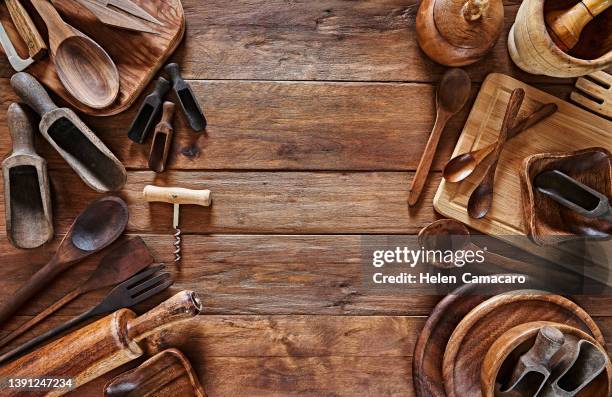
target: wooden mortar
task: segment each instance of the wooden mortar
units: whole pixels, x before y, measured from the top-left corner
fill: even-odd
[[[608,51],[604,54],[596,54],[597,48],[592,48],[587,51],[593,55],[593,59],[579,58],[565,52],[555,44],[548,31],[545,19],[547,0],[524,0],[520,7],[514,24],[510,32],[508,40],[508,48],[512,59],[518,67],[529,73],[565,78],[583,76],[606,68],[612,65],[612,51]],[[583,32],[581,41],[585,40],[585,47],[592,46],[591,42],[592,36],[597,35],[605,36],[607,33],[588,28]],[[605,18],[610,14],[606,13],[597,18]],[[584,56],[588,55],[583,51],[579,51]],[[609,37],[612,32],[608,32]]]

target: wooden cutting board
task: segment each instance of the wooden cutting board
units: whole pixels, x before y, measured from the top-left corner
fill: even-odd
[[[56,0],[54,4],[65,21],[92,38],[106,50],[117,66],[120,78],[120,88],[119,97],[113,105],[104,109],[93,109],[79,103],[66,91],[58,78],[51,60],[47,57],[33,64],[25,71],[35,76],[48,88],[81,112],[97,116],[108,116],[120,113],[130,107],[140,95],[181,42],[185,31],[185,20],[183,8],[180,0],[132,0],[163,23],[163,25],[149,24],[159,35],[142,33],[107,27],[97,20],[93,14],[73,0]],[[27,54],[25,43],[21,39],[15,29],[5,5],[3,3],[0,7],[0,18],[20,55],[25,58]],[[44,23],[28,2],[22,1],[44,38],[48,42]]]
[[[512,89],[523,88],[527,94],[521,110],[522,115],[533,110],[546,103],[556,103],[559,108],[557,113],[507,143],[499,163],[495,185],[493,208],[483,220],[473,220],[467,214],[467,203],[470,195],[482,178],[485,167],[481,167],[469,178],[458,184],[447,183],[443,180],[434,198],[434,207],[441,215],[458,220],[483,233],[496,237],[533,254],[550,259],[573,270],[577,270],[601,282],[612,285],[612,271],[608,265],[608,258],[612,256],[612,241],[586,243],[589,256],[586,260],[582,252],[585,248],[584,243],[572,243],[551,247],[539,247],[525,237],[527,233],[523,216],[519,171],[524,158],[535,153],[571,151],[598,146],[612,150],[612,123],[562,100],[505,75],[493,73],[485,79],[452,156],[483,147],[495,141],[501,127],[503,117]]]

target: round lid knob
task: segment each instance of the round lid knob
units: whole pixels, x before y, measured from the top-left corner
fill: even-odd
[[[435,0],[433,16],[436,27],[441,36],[453,46],[468,49],[486,49],[492,47],[500,36],[504,22],[504,12],[502,0]]]

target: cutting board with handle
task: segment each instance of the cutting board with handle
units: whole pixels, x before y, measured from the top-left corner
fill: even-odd
[[[459,183],[448,183],[443,180],[434,198],[434,207],[440,214],[463,222],[474,229],[502,240],[538,256],[546,258],[604,283],[612,286],[612,271],[608,264],[608,258],[612,256],[612,241],[586,243],[586,255],[584,242],[575,242],[549,247],[540,247],[527,238],[527,229],[524,222],[519,173],[523,160],[528,156],[539,153],[573,151],[597,146],[612,150],[612,123],[585,110],[503,74],[492,73],[488,76],[483,84],[459,139],[452,157],[483,147],[496,141],[507,104],[513,89],[520,88],[525,89],[526,95],[520,114],[525,115],[546,103],[554,103],[558,105],[557,113],[511,140],[506,145],[501,157],[495,181],[493,207],[486,217],[479,220],[471,219],[467,213],[467,204],[471,193],[482,178],[485,167],[480,167],[467,179]]]
[[[34,76],[48,88],[67,102],[73,107],[86,114],[97,116],[108,116],[120,113],[128,108],[133,104],[181,42],[185,31],[185,16],[180,0],[131,0],[161,22],[161,25],[151,23],[147,24],[156,34],[136,32],[105,26],[86,8],[71,0],[53,0],[53,4],[58,10],[66,22],[90,37],[106,50],[117,66],[120,79],[120,90],[118,98],[112,105],[103,109],[94,109],[82,104],[73,98],[64,88],[58,77],[54,66],[49,57],[44,58],[31,65],[26,71]],[[20,38],[5,6],[0,3],[0,18],[5,28],[12,39],[18,52],[24,57],[27,53],[27,46]],[[29,2],[23,2],[28,12],[36,24],[44,39],[47,40],[46,27]]]

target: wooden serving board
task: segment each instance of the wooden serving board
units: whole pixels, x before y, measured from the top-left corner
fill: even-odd
[[[470,195],[482,178],[485,167],[481,166],[466,180],[457,184],[448,183],[443,180],[434,198],[434,207],[440,214],[460,221],[481,232],[498,238],[536,255],[547,258],[574,270],[579,271],[601,282],[612,285],[612,271],[607,263],[612,254],[612,241],[587,243],[589,256],[586,260],[583,252],[586,244],[573,242],[552,247],[540,247],[526,238],[527,229],[524,223],[519,171],[524,158],[535,153],[572,151],[598,146],[612,150],[612,122],[595,115],[508,76],[494,73],[485,79],[452,156],[483,147],[496,141],[511,91],[516,88],[523,88],[527,94],[521,110],[522,115],[533,110],[546,103],[556,103],[559,109],[557,113],[507,143],[501,157],[495,182],[493,207],[487,216],[480,220],[471,219],[467,213],[467,204]]]
[[[48,56],[34,63],[25,71],[35,76],[48,88],[81,112],[96,116],[108,116],[118,114],[129,108],[140,95],[181,42],[185,31],[185,20],[183,8],[180,0],[132,0],[160,21],[163,25],[149,24],[158,34],[141,33],[108,27],[99,22],[91,12],[72,0],[54,0],[54,4],[66,22],[92,38],[106,50],[117,66],[120,78],[120,90],[118,98],[113,105],[104,109],[93,109],[79,103],[65,90],[57,75],[53,64]],[[16,31],[4,4],[0,8],[0,18],[20,55],[25,58],[27,53],[25,44]],[[48,42],[44,23],[28,2],[22,1],[44,38]]]

